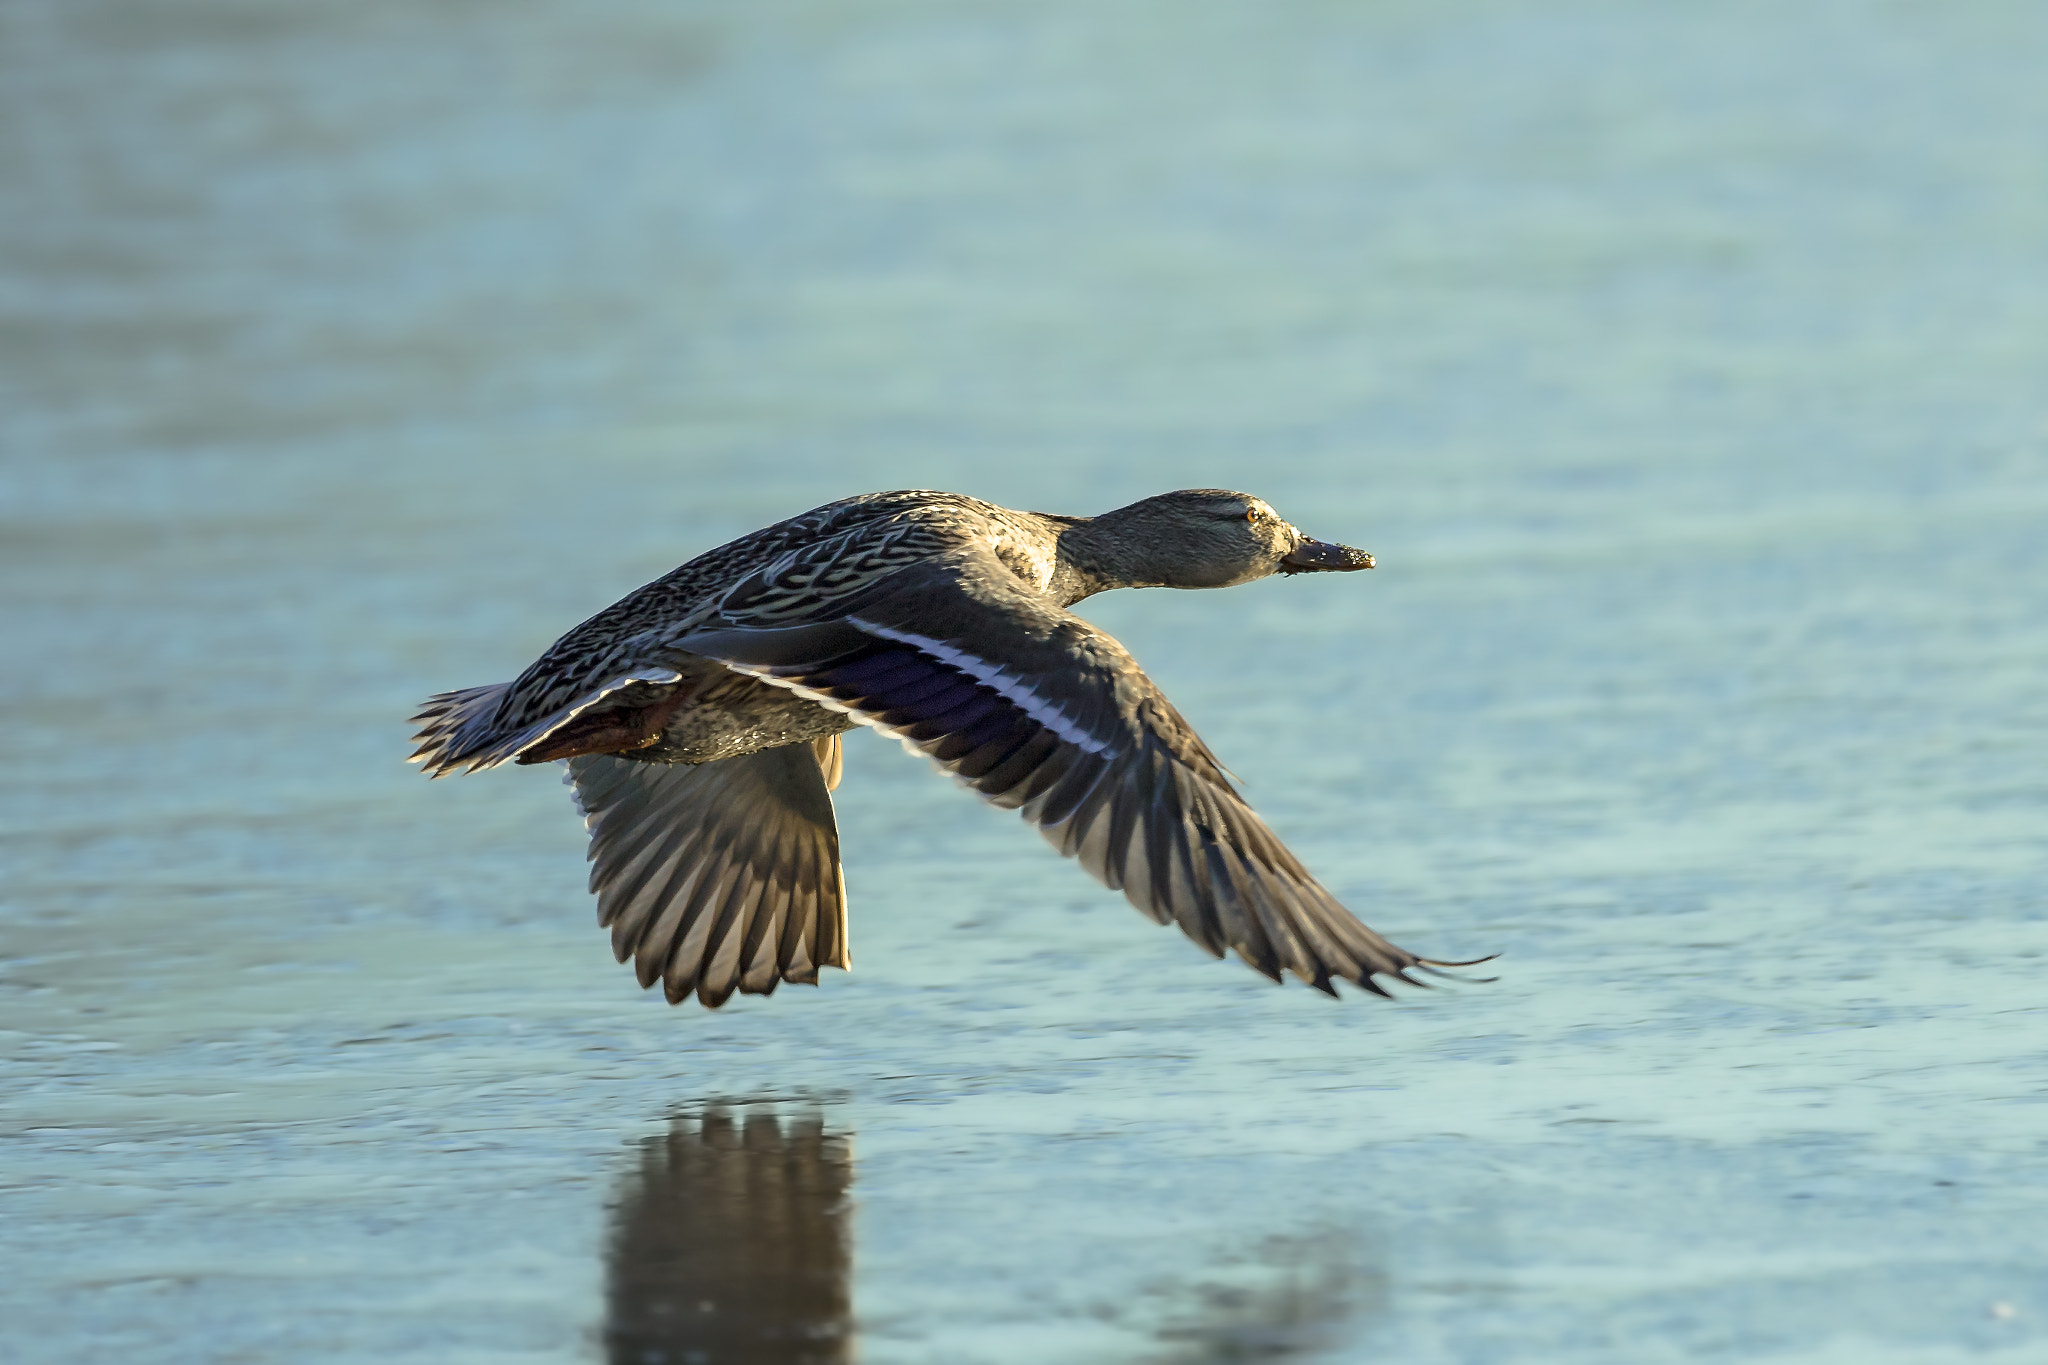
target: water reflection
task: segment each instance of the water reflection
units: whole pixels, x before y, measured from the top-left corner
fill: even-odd
[[[606,1350],[610,1365],[843,1365],[853,1359],[851,1188],[854,1174],[850,1139],[814,1117],[791,1117],[768,1107],[714,1106],[643,1142],[621,1191],[607,1253]],[[1094,1313],[1120,1335],[1128,1358],[1164,1365],[1284,1359],[1315,1355],[1351,1338],[1386,1308],[1386,1276],[1360,1259],[1360,1240],[1340,1231],[1268,1237],[1213,1265],[1198,1280],[1160,1280]]]
[[[1171,1290],[1167,1321],[1157,1334],[1163,1352],[1150,1358],[1154,1365],[1186,1365],[1293,1358],[1318,1354],[1356,1336],[1367,1319],[1385,1312],[1387,1302],[1386,1277],[1378,1269],[1360,1264],[1356,1240],[1333,1230],[1317,1235],[1269,1238],[1241,1263],[1220,1267],[1204,1282]]]
[[[618,1207],[607,1256],[606,1352],[611,1365],[833,1365],[851,1360],[850,1234],[847,1196],[853,1172],[850,1143],[818,1120],[714,1108],[693,1119],[679,1119],[665,1136],[647,1140]]]

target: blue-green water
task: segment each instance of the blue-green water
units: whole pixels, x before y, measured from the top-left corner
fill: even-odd
[[[1239,3],[478,3],[18,0],[0,10],[0,723],[0,1257],[0,1355],[19,1361],[1772,1361],[2048,1359],[2048,81],[2048,11],[2030,4]],[[402,765],[409,708],[430,691],[505,678],[588,611],[729,535],[857,490],[927,485],[1071,513],[1199,484],[1253,489],[1312,534],[1371,548],[1378,573],[1094,601],[1307,862],[1378,929],[1432,955],[1502,953],[1497,984],[1340,1004],[1208,960],[887,743],[855,736],[840,797],[857,971],[711,1014],[642,996],[590,921],[579,825],[551,769],[428,784]]]

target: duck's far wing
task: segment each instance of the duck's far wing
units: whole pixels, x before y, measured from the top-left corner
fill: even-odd
[[[1376,974],[1417,982],[1408,969],[1448,966],[1398,948],[1362,923],[1317,882],[1241,799],[1213,755],[1127,652],[1108,634],[1024,590],[993,560],[964,555],[898,572],[863,592],[858,607],[832,619],[795,624],[708,623],[679,642],[686,649],[850,715],[927,755],[991,803],[1020,811],[1053,845],[1159,923],[1175,923],[1215,957],[1232,948],[1252,967],[1276,981],[1284,969],[1330,994],[1337,977],[1384,996]]]
[[[770,994],[781,980],[815,985],[819,966],[848,967],[845,895],[829,786],[836,779],[838,758],[835,744],[799,743],[697,766],[641,762],[611,755],[585,755],[567,760],[568,777],[590,830],[591,890],[597,895],[599,924],[611,927],[617,960],[632,958],[643,988],[660,981],[671,1004],[695,993],[703,1004],[716,1009],[734,993]]]

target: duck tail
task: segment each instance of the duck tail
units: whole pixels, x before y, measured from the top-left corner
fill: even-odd
[[[421,764],[429,777],[439,777],[457,769],[474,771],[499,764],[512,755],[491,743],[497,737],[494,724],[500,703],[510,684],[502,683],[447,692],[433,696],[412,719],[421,726],[414,738],[420,743],[408,761]]]

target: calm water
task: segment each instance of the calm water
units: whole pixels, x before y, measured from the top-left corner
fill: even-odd
[[[0,9],[0,726],[0,1356],[20,1361],[451,1362],[1943,1361],[2048,1359],[2048,9],[2024,3],[805,3],[16,0]],[[1503,952],[1497,984],[1338,1004],[1203,957],[885,742],[855,736],[840,804],[858,971],[712,1014],[642,996],[590,922],[579,826],[551,769],[427,784],[402,765],[408,708],[430,691],[509,677],[566,625],[737,531],[861,489],[935,485],[1043,510],[1094,512],[1172,486],[1259,492],[1314,535],[1372,548],[1378,573],[1089,603],[1151,669],[1305,860],[1379,929],[1438,956]]]

